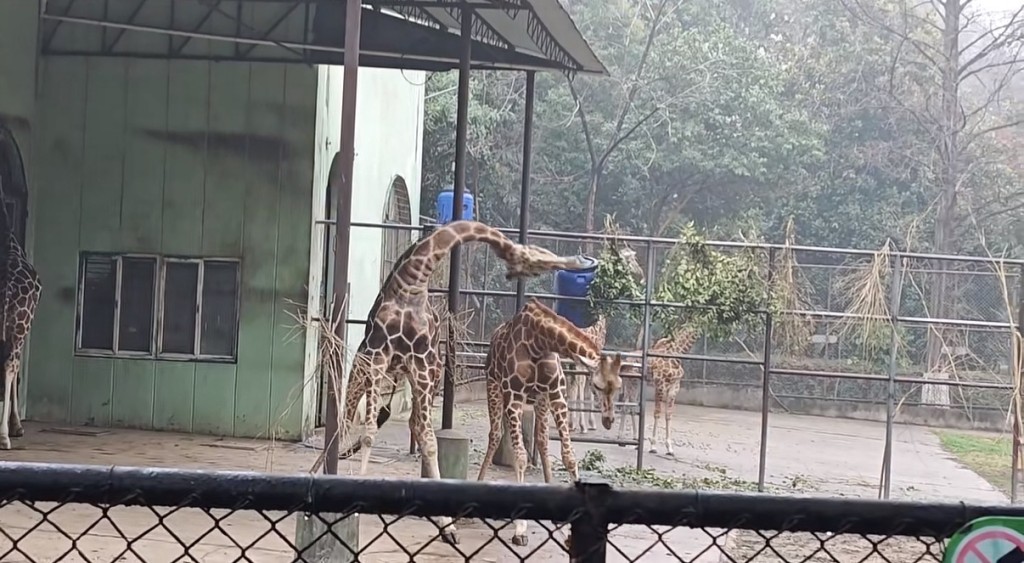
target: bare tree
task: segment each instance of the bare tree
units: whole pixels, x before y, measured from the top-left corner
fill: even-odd
[[[914,159],[935,187],[934,221],[931,240],[933,252],[952,255],[957,249],[957,230],[964,215],[960,209],[965,192],[991,159],[981,154],[979,144],[995,133],[1024,123],[1024,115],[1015,115],[1004,106],[1003,99],[1014,79],[1024,68],[1024,5],[1005,15],[995,16],[974,9],[975,0],[932,0],[924,2],[909,0],[840,0],[854,17],[882,30],[895,40],[888,87],[882,95],[894,109],[904,113],[922,134],[923,143],[916,145]],[[937,260],[933,266],[936,273],[927,301],[929,315],[935,318],[950,318],[952,297],[946,261]],[[932,329],[928,336],[926,377],[940,380],[949,378],[952,367],[945,351],[943,329]],[[926,385],[922,392],[922,402],[949,405],[949,388],[944,385]]]

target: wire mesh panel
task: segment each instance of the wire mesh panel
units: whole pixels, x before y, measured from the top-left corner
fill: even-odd
[[[290,561],[526,561],[833,562],[874,561],[892,563],[941,561],[948,538],[970,520],[983,516],[1024,517],[1023,508],[769,496],[763,495],[617,489],[600,482],[582,482],[567,486],[527,485],[426,480],[391,480],[338,477],[10,463],[0,476],[0,560],[37,562]],[[457,543],[445,541],[446,517],[455,518]]]

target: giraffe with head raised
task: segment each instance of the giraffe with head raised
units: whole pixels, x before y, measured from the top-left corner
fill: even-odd
[[[6,191],[11,182],[10,174],[0,174],[0,248],[4,251],[0,258],[0,335],[0,364],[3,370],[3,411],[0,417],[0,449],[7,450],[12,448],[11,437],[20,437],[24,435],[18,400],[18,388],[24,347],[30,331],[42,289],[39,275],[31,263],[14,230],[7,208]],[[10,166],[4,168],[10,173]]]
[[[441,226],[411,246],[398,258],[369,313],[364,336],[358,347],[346,389],[344,422],[339,435],[344,437],[356,414],[359,402],[365,394],[365,429],[357,444],[344,455],[348,456],[362,450],[360,474],[366,474],[371,450],[378,428],[390,414],[390,405],[381,405],[382,388],[389,387],[392,398],[402,376],[409,381],[412,391],[412,410],[409,420],[410,429],[426,462],[428,477],[439,478],[436,437],[431,422],[432,402],[442,376],[442,360],[439,348],[439,317],[428,304],[428,282],[436,266],[455,246],[478,240],[488,244],[507,266],[506,279],[535,276],[548,271],[581,267],[576,258],[560,257],[541,247],[514,243],[496,229],[479,222],[462,220]],[[450,543],[458,543],[450,517],[441,520],[442,538]]]
[[[587,375],[571,374],[569,378],[569,402],[581,410],[575,410],[571,412],[570,421],[570,431],[577,431],[582,434],[590,430],[596,430],[596,407],[592,388],[587,383],[588,379]],[[637,258],[637,253],[625,243],[617,239],[613,239],[610,246],[626,264],[633,279],[642,286],[646,283],[645,273]],[[603,349],[606,345],[608,324],[606,316],[598,315],[593,325],[582,329],[585,334],[592,339],[599,348]],[[583,371],[583,366],[577,366],[577,370]]]
[[[672,442],[671,421],[677,395],[685,372],[682,358],[647,357],[647,373],[640,375],[639,365],[627,365],[623,372],[637,377],[627,379],[623,386],[622,394],[624,403],[639,403],[642,399],[639,395],[641,375],[649,382],[654,385],[654,410],[652,431],[647,437],[650,443],[650,453],[657,453],[657,431],[659,419],[664,418],[665,435],[664,442],[666,453],[670,456],[674,455]],[[689,353],[697,338],[697,333],[689,328],[678,329],[672,336],[659,339],[650,347],[649,352],[667,355],[683,355]],[[626,418],[630,419],[631,431],[636,436],[636,413],[631,411],[628,415],[621,418],[618,433],[621,441]],[[640,354],[641,350],[633,353]]]
[[[562,461],[572,480],[578,480],[578,471],[569,431],[569,411],[566,396],[566,379],[560,364],[560,356],[570,358],[588,369],[590,386],[598,396],[604,429],[611,429],[614,419],[613,399],[620,392],[622,359],[620,354],[608,355],[589,337],[569,321],[535,299],[530,299],[519,312],[498,327],[492,335],[485,363],[485,369],[489,423],[488,445],[477,479],[483,480],[497,450],[502,436],[502,421],[506,422],[515,453],[514,466],[518,483],[524,481],[527,459],[522,424],[524,405],[533,403],[535,411],[535,443],[539,451],[546,483],[552,481],[552,470],[547,453],[548,443],[547,417],[549,412],[553,415],[560,439]],[[516,545],[527,545],[526,521],[517,519],[512,542]]]

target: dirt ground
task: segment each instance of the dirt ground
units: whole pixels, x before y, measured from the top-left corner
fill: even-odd
[[[75,505],[57,507],[11,503],[0,506],[0,561],[237,561],[293,561],[296,524],[295,515],[115,507],[105,513],[96,507]],[[29,461],[264,471],[284,473],[306,472],[317,458],[317,439],[305,444],[277,443],[122,430],[87,436],[51,432],[52,425],[28,423],[26,436],[16,441],[16,450],[0,453],[0,459]],[[835,496],[876,497],[885,426],[877,423],[774,414],[770,416],[766,481],[772,491]],[[831,537],[824,542],[805,534],[789,534],[773,539],[769,550],[764,539],[754,532],[733,532],[726,537],[721,530],[654,530],[640,526],[618,526],[611,533],[608,561],[719,561],[717,544],[736,560],[779,561],[781,556],[811,561],[844,561],[877,560],[881,551],[891,562],[940,555],[938,547],[907,537],[888,540],[875,547],[863,538]],[[551,531],[552,523],[529,523],[529,547],[512,547],[510,522],[460,521],[458,549],[436,541],[437,527],[424,519],[361,516],[360,526],[361,561],[519,561],[568,561],[568,556]],[[757,480],[760,415],[681,405],[674,416],[675,458],[644,453],[645,465],[664,475],[713,486],[723,482],[736,489],[752,488]],[[1006,503],[1006,497],[944,453],[931,430],[899,425],[894,429],[893,498],[991,503]],[[380,432],[370,473],[381,477],[418,476],[420,463],[408,454],[408,429],[404,421],[392,420]],[[486,441],[486,415],[481,403],[460,405],[456,412],[456,427],[471,437],[470,478],[474,478]],[[609,468],[635,465],[635,448],[582,443],[578,436],[574,448],[579,459],[590,449],[602,451]],[[504,468],[493,468],[490,479],[512,480],[512,472]],[[339,472],[355,474],[355,463],[343,461]],[[530,470],[528,480],[541,481],[539,470]],[[601,430],[595,435],[612,438],[616,432]]]

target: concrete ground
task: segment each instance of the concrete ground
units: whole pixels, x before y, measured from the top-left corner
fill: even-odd
[[[245,554],[257,561],[292,561],[295,557],[289,545],[295,533],[295,517],[244,512],[210,514],[197,510],[114,508],[106,514],[92,506],[64,506],[43,515],[50,507],[0,502],[0,561],[54,561],[67,551],[64,561],[236,561]],[[307,471],[317,458],[316,444],[289,444],[122,430],[91,437],[43,431],[53,426],[29,423],[26,436],[16,441],[16,450],[0,453],[0,459],[33,461],[269,471],[282,474]],[[833,496],[876,497],[885,425],[869,422],[774,414],[769,419],[766,481],[771,491]],[[778,561],[782,557],[811,561],[876,561],[882,552],[889,561],[932,560],[939,549],[914,539],[896,538],[875,546],[864,539],[835,536],[823,542],[808,535],[788,534],[771,540],[772,550],[765,550],[766,540],[753,532],[733,532],[726,538],[721,530],[654,530],[639,526],[623,526],[612,530],[608,561],[719,561],[715,542],[737,560]],[[397,522],[366,514],[360,518],[360,535],[365,561],[411,561],[408,551],[420,550],[415,561],[472,561],[568,561],[568,556],[543,523],[530,522],[528,547],[510,546],[511,526],[506,522],[460,521],[458,550],[436,541],[437,527],[422,519],[405,518]],[[673,476],[701,486],[753,487],[757,479],[760,414],[680,406],[674,417],[675,457],[645,454],[645,465],[662,475]],[[939,448],[937,437],[924,427],[894,427],[892,498],[1005,504],[1006,498],[974,473],[960,466]],[[391,420],[380,433],[370,473],[383,477],[418,476],[419,462],[407,454],[408,430],[405,421]],[[469,477],[474,479],[486,440],[486,415],[480,402],[458,407],[455,425],[473,439]],[[574,448],[579,459],[591,448],[605,453],[607,468],[635,465],[636,451],[632,447],[586,444],[577,436]],[[512,480],[512,472],[504,468],[493,468],[489,479]],[[341,473],[356,473],[355,463],[342,461]],[[530,470],[528,480],[541,481],[539,470]],[[611,438],[616,431],[601,431],[594,435]],[[558,456],[557,443],[551,443],[551,454]]]

